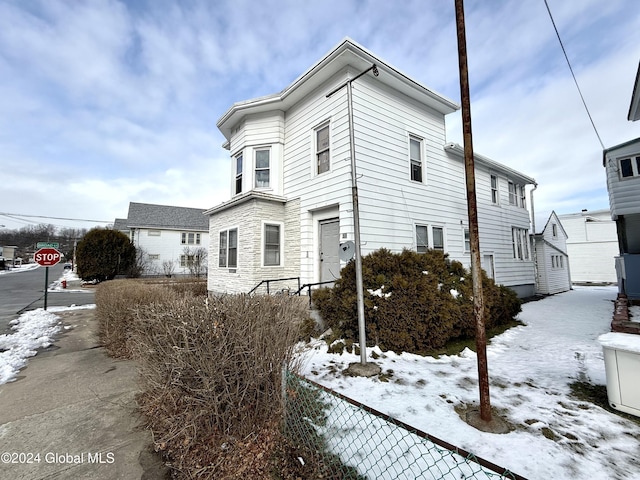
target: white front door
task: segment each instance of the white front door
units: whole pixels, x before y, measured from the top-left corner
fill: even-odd
[[[329,281],[337,279],[340,273],[339,244],[339,218],[320,221],[320,281]]]

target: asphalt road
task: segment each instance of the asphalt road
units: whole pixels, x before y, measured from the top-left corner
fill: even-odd
[[[9,332],[8,325],[10,321],[16,318],[25,311],[44,307],[45,271],[45,267],[39,267],[33,270],[9,272],[0,275],[0,334]],[[95,296],[93,288],[81,291],[70,290],[66,291],[47,292],[47,307],[58,306],[85,305],[95,303]],[[49,268],[48,285],[62,277],[63,263]]]

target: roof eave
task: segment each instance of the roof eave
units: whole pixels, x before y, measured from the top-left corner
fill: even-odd
[[[535,179],[496,161],[474,152],[474,160],[487,167],[494,170],[498,170],[508,175],[515,180],[520,180],[526,182],[524,183],[538,186]],[[447,143],[444,147],[446,150],[451,152],[464,160],[464,151],[463,147],[456,143]]]
[[[216,125],[228,141],[230,137],[232,128],[247,114],[262,112],[266,110],[281,110],[286,111],[297,99],[294,94],[301,91],[301,98],[305,93],[305,86],[309,92],[341,70],[346,65],[339,61],[342,54],[349,53],[353,56],[347,63],[357,68],[375,64],[380,72],[380,78],[384,81],[392,78],[393,82],[387,82],[403,93],[411,97],[420,98],[426,104],[445,115],[457,111],[459,107],[456,103],[436,93],[404,74],[394,67],[378,58],[359,44],[350,39],[346,38],[321,59],[287,87],[279,93],[241,102],[235,103],[221,116]],[[317,74],[322,74],[316,81],[312,81]]]

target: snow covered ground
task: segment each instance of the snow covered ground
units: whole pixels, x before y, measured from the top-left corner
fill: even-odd
[[[36,355],[38,349],[50,346],[53,341],[54,336],[62,330],[60,319],[54,312],[78,309],[95,308],[94,304],[78,306],[74,305],[67,307],[49,307],[46,311],[41,308],[26,312],[10,322],[12,333],[0,335],[0,385],[15,379],[20,369],[26,365],[28,358]],[[69,270],[65,270],[62,277],[49,285],[48,292],[58,291],[79,292],[85,290],[77,289],[62,289],[62,279],[68,282],[79,281],[77,275]],[[36,264],[29,264],[6,272],[11,273],[16,273],[40,267]]]
[[[352,354],[328,354],[326,344],[317,340],[306,353],[303,372],[308,378],[439,438],[531,479],[623,479],[640,478],[640,425],[592,404],[571,397],[569,384],[577,380],[606,385],[602,348],[597,341],[598,336],[609,331],[617,289],[613,287],[576,287],[575,290],[526,304],[518,318],[527,325],[512,329],[493,339],[487,349],[492,403],[516,429],[507,434],[483,433],[465,423],[454,410],[454,406],[478,403],[476,354],[466,349],[461,355],[436,358],[376,351],[382,357],[374,361],[390,379],[387,383],[376,378],[349,377],[339,373],[351,363],[359,361],[360,357]]]

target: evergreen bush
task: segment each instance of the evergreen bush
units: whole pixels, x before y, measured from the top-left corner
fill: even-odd
[[[84,280],[91,281],[99,281],[110,280],[119,275],[129,275],[136,261],[136,249],[127,236],[120,231],[102,228],[94,228],[87,233],[77,245],[76,252],[76,261],[78,276]]]
[[[424,254],[406,250],[396,255],[386,249],[380,249],[364,257],[362,261],[365,315],[368,341],[384,350],[403,351],[418,353],[443,347],[449,340],[462,337],[472,338],[475,334],[475,322],[473,316],[472,281],[471,275],[460,262],[451,260],[442,251],[430,250]],[[357,297],[355,285],[355,264],[352,260],[343,269],[333,288],[320,289],[313,292],[313,301],[327,325],[346,339],[358,340],[357,314]],[[483,288],[485,303],[485,324],[487,329],[509,323],[520,310],[520,301],[514,292],[506,287],[499,286],[483,272]]]

